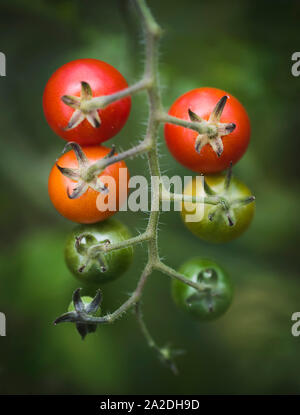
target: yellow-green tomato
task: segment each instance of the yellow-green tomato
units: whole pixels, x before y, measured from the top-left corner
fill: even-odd
[[[181,215],[184,223],[191,232],[200,238],[207,241],[217,243],[221,243],[230,241],[240,236],[247,229],[253,218],[255,210],[255,202],[245,203],[245,200],[252,197],[251,192],[247,186],[241,181],[234,177],[232,177],[228,188],[226,188],[226,174],[217,174],[215,175],[209,175],[205,176],[206,183],[215,194],[210,198],[218,197],[222,197],[228,202],[228,206],[230,210],[230,219],[226,216],[227,212],[223,210],[221,205],[194,203],[185,201],[182,205]],[[184,190],[184,194],[199,197],[203,197],[208,196],[205,191],[202,181],[198,180],[194,177],[186,186]]]

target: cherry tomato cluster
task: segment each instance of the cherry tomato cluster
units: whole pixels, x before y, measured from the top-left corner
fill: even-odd
[[[96,286],[121,276],[130,266],[133,256],[133,247],[127,247],[114,251],[105,253],[102,249],[108,245],[121,242],[131,237],[129,230],[121,222],[108,218],[117,212],[127,196],[129,173],[125,162],[121,161],[111,164],[89,179],[86,176],[90,167],[96,162],[116,154],[113,148],[104,147],[102,143],[115,136],[126,123],[131,109],[131,97],[126,97],[115,102],[102,109],[87,111],[83,106],[94,97],[109,95],[128,87],[126,81],[119,71],[107,63],[94,59],[80,59],[68,63],[59,68],[50,78],[46,85],[43,97],[43,106],[46,119],[51,128],[61,137],[67,141],[66,149],[70,148],[56,162],[50,172],[48,184],[49,196],[54,206],[60,214],[72,221],[80,223],[68,236],[65,248],[65,259],[68,267],[75,277],[81,280],[84,286]],[[114,209],[101,209],[99,193],[115,192],[116,205]],[[125,170],[124,175],[127,181],[119,186],[121,169]],[[103,182],[103,177],[113,178],[114,187]],[[78,329],[83,336],[84,326]],[[89,332],[97,326],[90,326]],[[87,297],[86,302],[92,300]]]
[[[101,210],[97,204],[99,193],[115,192],[113,188],[103,182],[104,175],[113,178],[119,189],[120,169],[128,169],[124,161],[114,162],[91,176],[91,166],[115,154],[114,149],[102,146],[103,142],[113,137],[122,129],[128,118],[131,106],[131,97],[125,97],[99,109],[94,109],[88,105],[92,98],[113,94],[127,87],[127,82],[117,70],[107,63],[93,59],[81,59],[64,64],[51,76],[44,91],[43,104],[46,119],[54,132],[67,141],[68,150],[57,161],[50,172],[48,189],[51,201],[60,214],[68,219],[80,224],[68,236],[65,249],[66,263],[71,272],[84,283],[98,285],[116,278],[126,271],[132,262],[133,248],[129,246],[110,251],[109,244],[118,244],[131,238],[128,230],[121,222],[108,218],[119,210],[127,194],[128,182],[122,184],[125,195],[118,193],[115,210]],[[195,187],[195,178],[184,188],[184,195],[196,197],[210,196],[211,203],[205,203],[202,220],[188,222],[191,209],[204,202],[183,202],[181,215],[184,223],[191,232],[200,238],[212,242],[227,242],[241,235],[249,225],[254,215],[254,199],[246,185],[232,175],[231,168],[242,156],[246,150],[250,140],[250,122],[245,109],[237,99],[227,92],[213,88],[198,88],[184,94],[175,101],[169,112],[170,122],[166,122],[164,131],[167,147],[177,161],[191,170],[206,176],[201,189]],[[202,286],[201,292],[181,281],[173,280],[173,297],[179,307],[199,320],[210,320],[224,314],[232,300],[232,283],[225,271],[215,263],[207,259],[195,258],[182,265],[179,272],[189,280]],[[95,313],[92,298],[86,298],[81,305],[91,313]],[[78,326],[83,336],[96,328]],[[175,119],[186,121],[186,125],[176,124]]]

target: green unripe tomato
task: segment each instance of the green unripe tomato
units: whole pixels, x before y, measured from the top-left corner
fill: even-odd
[[[92,302],[93,298],[89,296],[82,296],[81,299],[85,306]],[[73,301],[69,304],[68,311],[71,312],[69,311],[74,311],[75,309]],[[100,306],[96,312],[92,314],[93,316],[98,317],[101,315],[101,311]]]
[[[187,278],[195,283],[204,284],[207,286],[205,290],[199,291],[175,278],[172,282],[172,295],[174,300],[178,307],[199,321],[207,321],[215,319],[219,317],[225,313],[231,304],[233,296],[233,288],[231,280],[227,273],[217,264],[210,260],[197,257],[186,262],[180,267],[179,272]]]
[[[128,269],[132,262],[133,256],[133,249],[131,245],[127,247],[105,253],[101,249],[102,244],[115,244],[129,239],[131,235],[127,227],[120,222],[114,219],[109,219],[105,221],[88,225],[80,225],[74,228],[72,232],[68,236],[65,247],[65,258],[67,266],[74,275],[84,283],[95,285],[114,280],[122,275]]]
[[[200,238],[207,241],[217,243],[221,243],[230,241],[240,236],[249,226],[253,218],[255,210],[255,202],[253,201],[247,204],[241,203],[235,203],[231,205],[230,210],[233,221],[232,227],[230,226],[224,212],[220,208],[216,211],[216,206],[208,204],[201,205],[203,214],[198,221],[190,221],[187,215],[194,215],[196,204],[187,202],[183,203],[181,214],[183,221],[187,228],[194,234]],[[234,177],[231,178],[229,189],[225,189],[225,174],[217,174],[215,175],[206,175],[205,179],[210,188],[219,196],[223,196],[228,200],[230,205],[233,201],[244,200],[252,196],[251,192],[247,186],[241,181]],[[196,196],[205,196],[204,188],[200,185],[196,190],[196,180],[194,177],[187,185],[184,190],[184,194]]]

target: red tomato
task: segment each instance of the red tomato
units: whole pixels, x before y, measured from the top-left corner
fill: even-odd
[[[104,198],[105,196],[89,187],[83,195],[76,199],[70,199],[67,192],[72,193],[78,182],[72,180],[61,173],[55,164],[50,173],[48,183],[48,190],[51,201],[59,213],[68,219],[75,222],[87,224],[93,223],[104,220],[111,216],[117,212],[127,196],[129,176],[127,167],[124,161],[120,161],[105,168],[98,177],[105,176],[112,177],[115,181],[115,187],[108,183],[107,186],[111,197],[115,197],[115,209],[102,211],[98,209],[102,199],[98,198],[100,196]],[[102,146],[91,146],[89,147],[81,147],[90,163],[93,163],[107,155],[111,150]],[[72,169],[78,168],[78,163],[74,151],[69,151],[61,156],[56,163],[61,167],[66,167]],[[120,179],[120,168],[126,169],[121,174],[127,174],[126,181]]]
[[[190,120],[188,112],[189,109],[202,118],[208,120],[210,115],[218,102],[223,96],[227,96],[228,98],[220,119],[220,123],[235,123],[235,130],[222,138],[224,148],[222,154],[218,157],[211,145],[206,144],[198,154],[195,149],[195,143],[196,139],[199,134],[194,130],[171,124],[166,124],[164,129],[166,143],[171,153],[177,161],[186,167],[199,173],[215,173],[227,169],[232,161],[233,165],[240,159],[246,150],[250,139],[250,122],[245,109],[237,99],[228,93],[219,89],[206,87],[192,90],[182,95],[174,102],[170,109],[169,114],[178,118],[186,120]]]
[[[43,97],[43,106],[46,119],[52,129],[60,136],[68,141],[74,141],[82,145],[91,145],[101,143],[109,139],[117,134],[122,129],[128,118],[131,106],[131,99],[129,96],[113,103],[103,109],[98,110],[101,122],[100,126],[96,128],[91,125],[86,118],[76,127],[67,131],[65,130],[71,117],[75,110],[66,104],[61,100],[62,96],[68,95],[80,97],[81,93],[81,82],[85,82],[89,84],[91,88],[93,97],[108,95],[123,89],[127,88],[128,84],[119,71],[109,64],[99,60],[93,59],[79,59],[70,62],[62,66],[51,76],[46,85]]]

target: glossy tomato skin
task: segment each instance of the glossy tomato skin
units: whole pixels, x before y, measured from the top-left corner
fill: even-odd
[[[122,128],[128,119],[131,107],[131,97],[126,97],[109,105],[105,108],[98,111],[101,121],[100,127],[94,128],[86,119],[76,127],[68,131],[64,130],[68,123],[74,111],[74,109],[65,104],[61,99],[62,96],[67,95],[80,96],[81,90],[81,82],[83,81],[88,83],[92,89],[93,97],[108,95],[128,87],[126,80],[117,69],[105,62],[94,59],[79,59],[69,62],[62,66],[50,77],[44,90],[43,101],[44,114],[48,123],[55,133],[67,141],[74,141],[82,145],[91,145],[101,143],[116,135]]]
[[[203,218],[198,221],[193,222],[187,220],[187,215],[191,215],[194,204],[185,202],[182,206],[181,215],[184,223],[189,230],[198,237],[206,241],[216,243],[222,243],[230,241],[238,237],[246,231],[252,221],[255,211],[255,201],[246,205],[232,207],[235,221],[234,226],[229,226],[227,221],[220,214],[216,214],[212,222],[209,220],[208,215],[214,207],[208,204],[204,204],[203,211]],[[232,176],[230,186],[225,196],[230,200],[243,199],[251,196],[251,192],[247,186],[241,181]],[[224,174],[218,174],[214,175],[206,175],[205,178],[208,185],[219,195],[223,193],[225,176]],[[203,196],[202,188],[196,190],[195,181],[194,177],[187,185],[184,190],[184,194]]]
[[[129,175],[125,161],[120,161],[107,167],[99,176],[114,178],[115,186],[111,186],[108,182],[108,191],[115,193],[116,189],[116,202],[112,209],[103,211],[98,209],[97,205],[103,196],[96,191],[90,188],[80,197],[76,199],[70,199],[67,194],[68,187],[71,194],[78,182],[73,181],[62,174],[58,169],[56,165],[53,166],[49,176],[48,185],[48,192],[51,200],[54,206],[61,215],[72,221],[86,224],[93,223],[104,220],[116,213],[127,198]],[[90,146],[81,148],[90,162],[95,162],[108,154],[111,150],[103,146]],[[69,151],[61,156],[56,163],[61,167],[78,168],[78,163],[74,151]]]
[[[198,133],[190,129],[171,124],[165,124],[165,139],[169,150],[175,159],[184,166],[196,172],[203,173],[216,173],[224,170],[229,167],[231,161],[234,164],[242,157],[248,146],[250,138],[250,122],[246,111],[240,102],[230,94],[220,89],[204,87],[192,90],[182,95],[174,102],[169,111],[170,115],[189,121],[188,109],[190,109],[195,113],[206,120],[208,120],[210,114],[219,100],[226,94],[228,98],[220,120],[221,123],[234,123],[236,126],[235,130],[222,138],[224,149],[219,158],[210,145],[206,144],[202,149],[199,155],[195,150],[195,141]]]
[[[173,299],[178,307],[199,321],[208,321],[216,319],[225,313],[232,302],[233,296],[233,287],[232,282],[229,276],[223,268],[213,261],[197,257],[189,260],[180,267],[179,272],[187,278],[195,283],[205,283],[210,287],[210,291],[202,292],[198,292],[192,287],[178,280],[173,279],[172,284],[172,293]]]
[[[87,264],[87,249],[91,246],[99,244],[107,240],[112,244],[120,242],[129,239],[131,235],[127,227],[123,224],[115,219],[111,218],[103,222],[89,225],[80,225],[74,228],[67,238],[65,249],[65,259],[68,267],[72,274],[86,284],[100,284],[114,280],[122,275],[128,269],[132,262],[133,258],[133,250],[132,246],[116,250],[103,254],[105,258],[107,268],[105,272],[101,271],[100,262],[96,259],[91,261],[81,273],[79,269]],[[76,238],[80,237],[83,233],[90,235],[81,242],[79,252],[76,246]]]

